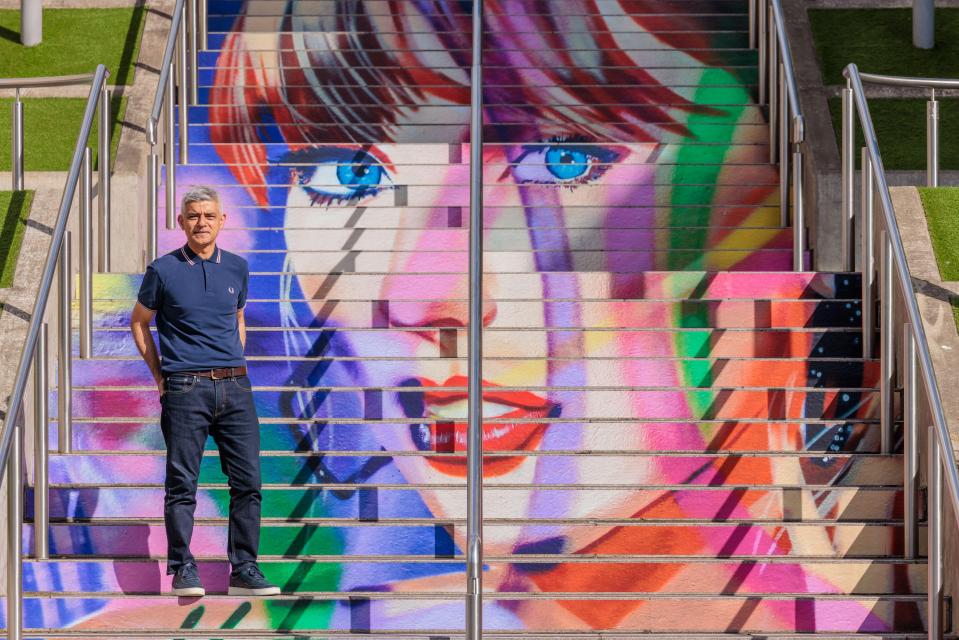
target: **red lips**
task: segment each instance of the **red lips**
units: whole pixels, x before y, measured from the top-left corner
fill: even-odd
[[[483,430],[483,452],[533,451],[540,445],[547,424],[529,421],[547,417],[555,405],[530,392],[485,390],[499,386],[484,380],[483,403],[503,405],[504,411],[496,411],[496,415],[484,415]],[[458,375],[450,378],[442,385],[424,378],[418,379],[424,389],[425,417],[434,418],[435,424],[423,425],[430,429],[430,442],[434,451],[445,453],[465,452],[467,441],[467,424],[465,414],[466,388],[468,381],[466,376]],[[526,456],[498,456],[484,456],[484,477],[504,475],[517,468]],[[427,456],[427,461],[436,469],[451,476],[466,477],[466,456]],[[455,415],[444,418],[442,408],[456,403],[463,403],[463,416]],[[457,387],[465,389],[446,391],[442,389]]]

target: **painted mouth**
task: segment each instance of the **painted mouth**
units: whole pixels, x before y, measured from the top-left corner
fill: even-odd
[[[411,438],[417,450],[447,454],[440,456],[427,456],[426,460],[437,470],[454,477],[465,477],[467,472],[466,457],[448,454],[465,453],[467,446],[467,377],[459,375],[450,378],[441,385],[429,379],[417,378],[409,380],[406,386],[423,388],[423,392],[418,394],[406,392],[399,395],[405,412],[409,418],[428,418],[431,422],[410,424]],[[560,416],[561,406],[533,393],[521,391],[496,391],[497,385],[483,381],[483,452],[520,452],[537,450],[549,425],[534,420]],[[527,456],[521,454],[513,456],[503,455],[483,456],[484,477],[502,476],[517,468]]]

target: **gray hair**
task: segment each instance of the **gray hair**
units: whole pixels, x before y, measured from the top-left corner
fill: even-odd
[[[206,202],[211,201],[216,203],[219,208],[220,202],[219,196],[216,190],[209,186],[203,185],[193,185],[183,195],[181,201],[181,212],[184,212],[189,204],[195,202]]]

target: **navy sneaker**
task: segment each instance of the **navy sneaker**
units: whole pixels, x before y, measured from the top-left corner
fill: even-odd
[[[266,580],[264,575],[255,563],[248,563],[233,571],[230,577],[228,595],[235,596],[267,596],[280,594],[280,589]]]
[[[197,567],[194,563],[187,563],[177,568],[172,585],[172,594],[177,596],[186,597],[201,597],[206,594],[199,577]]]

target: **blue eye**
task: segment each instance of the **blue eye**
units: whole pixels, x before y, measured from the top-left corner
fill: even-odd
[[[560,184],[575,185],[594,181],[600,177],[610,168],[610,164],[617,162],[622,154],[610,148],[594,145],[567,144],[528,145],[514,163],[512,172],[517,183],[524,184]]]
[[[283,158],[284,162],[299,165],[294,174],[297,182],[309,197],[313,204],[330,204],[336,202],[352,202],[376,195],[391,187],[390,180],[385,168],[371,155],[361,150],[341,147],[316,147],[298,151]]]
[[[571,180],[579,177],[587,173],[590,167],[590,157],[587,153],[566,147],[549,147],[545,155],[547,170],[561,180]]]
[[[358,164],[354,165],[341,165],[337,167],[337,177],[341,185],[348,185],[354,187],[365,187],[376,186],[381,183],[383,176],[383,170],[381,166],[373,164]]]

